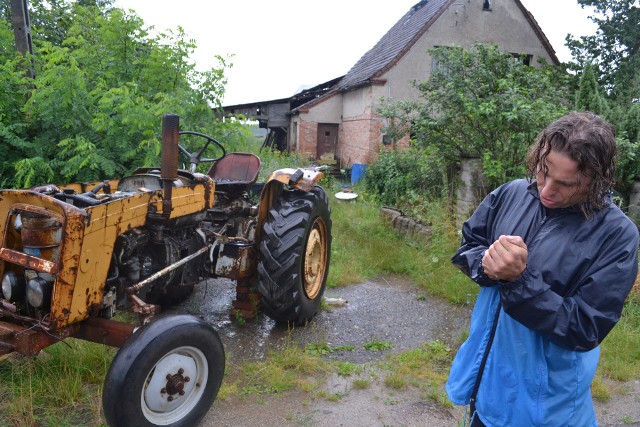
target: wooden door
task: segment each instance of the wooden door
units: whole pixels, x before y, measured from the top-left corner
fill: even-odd
[[[318,123],[317,139],[317,160],[331,161],[335,160],[335,155],[338,139],[338,124]]]

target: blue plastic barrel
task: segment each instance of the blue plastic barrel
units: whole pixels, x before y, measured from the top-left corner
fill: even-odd
[[[351,176],[351,184],[356,184],[362,177],[363,179],[367,166],[366,164],[354,164],[352,165]]]

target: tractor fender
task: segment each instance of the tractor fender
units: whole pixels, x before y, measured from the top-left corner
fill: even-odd
[[[289,168],[275,170],[266,182],[261,193],[259,207],[257,228],[256,235],[256,241],[260,242],[262,227],[269,211],[275,202],[280,196],[281,192],[285,185],[307,192],[311,191],[318,181],[324,177],[324,173],[315,169]]]
[[[283,169],[280,169],[273,172],[267,181],[267,184],[274,180],[290,186],[307,192],[311,190],[318,180],[324,177],[323,173],[314,169],[300,169],[287,168]]]

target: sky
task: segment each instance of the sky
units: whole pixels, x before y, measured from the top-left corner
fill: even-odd
[[[418,0],[324,0],[320,1],[300,0],[233,0],[229,1],[213,0],[115,0],[114,5],[126,10],[133,9],[143,20],[146,27],[154,26],[156,32],[182,27],[188,36],[195,39],[198,47],[192,58],[198,69],[205,70],[219,65],[215,57],[233,55],[230,61],[233,65],[225,74],[228,80],[223,105],[232,105],[290,97],[299,91],[344,75]],[[568,49],[564,46],[566,34],[570,33],[575,37],[594,34],[597,28],[588,18],[592,10],[581,8],[576,0],[520,0],[532,14],[551,43],[560,61],[569,61],[571,57]]]

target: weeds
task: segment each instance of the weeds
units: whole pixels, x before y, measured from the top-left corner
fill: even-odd
[[[375,206],[363,201],[356,203],[337,202],[332,204],[333,232],[332,257],[329,281],[329,286],[341,286],[359,282],[382,275],[403,275],[411,277],[412,273],[424,271],[425,264],[429,258],[424,245],[418,245],[407,241],[382,221],[379,207]]]
[[[359,389],[361,390],[369,388],[371,384],[371,381],[366,379],[355,379],[352,384],[354,388],[355,389]]]
[[[320,356],[327,355],[334,352],[349,351],[355,351],[355,345],[343,345],[334,347],[330,347],[325,341],[320,343],[309,343],[305,348],[305,353],[314,356]]]
[[[392,348],[391,342],[387,341],[382,341],[375,339],[371,340],[371,341],[364,343],[363,348],[369,351],[375,351],[373,352],[388,350]]]
[[[338,362],[337,367],[338,375],[345,376],[350,376],[362,372],[363,369],[362,366],[351,362]]]

